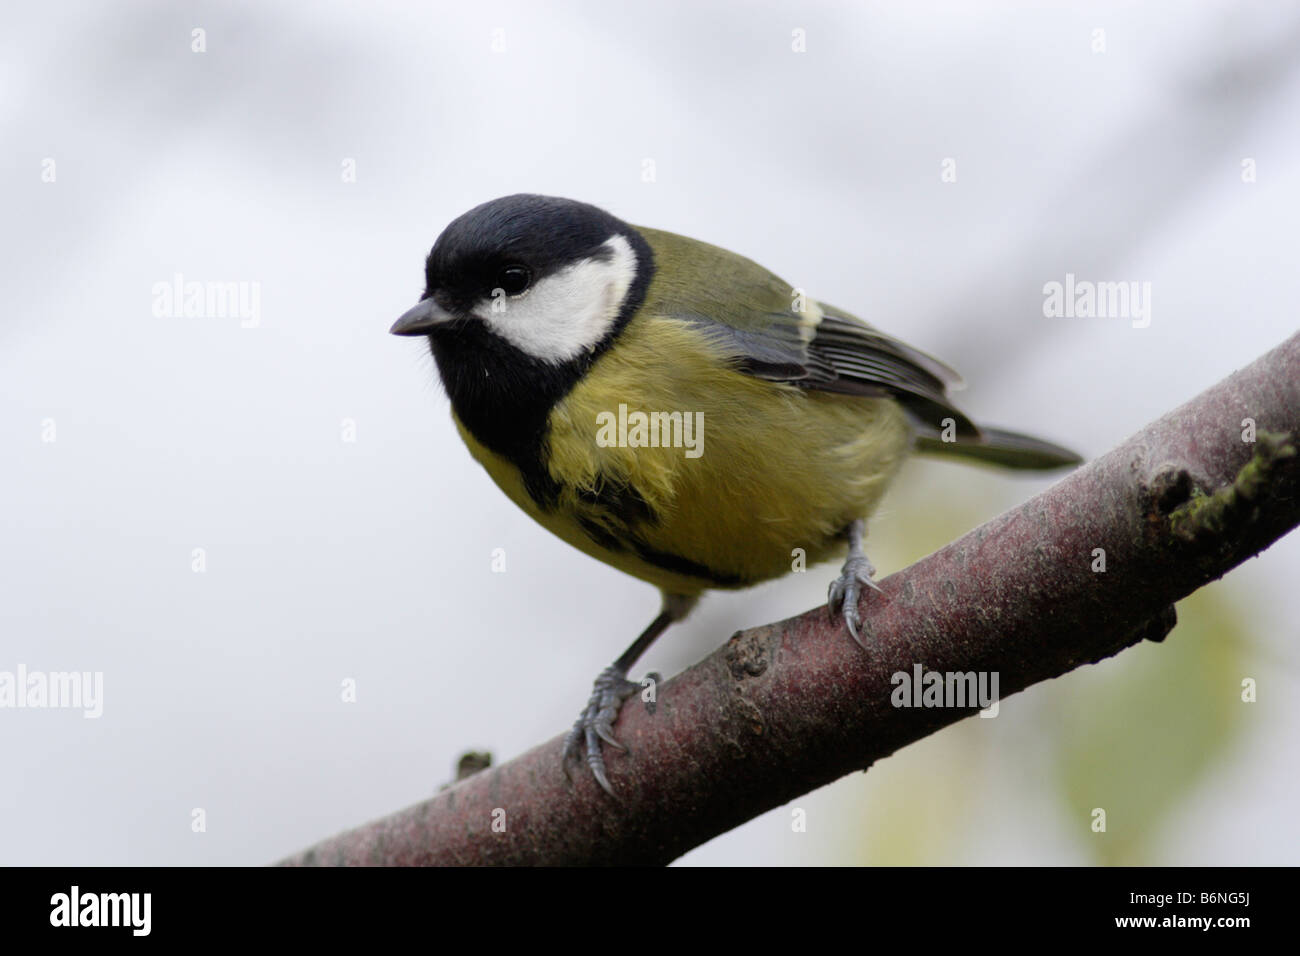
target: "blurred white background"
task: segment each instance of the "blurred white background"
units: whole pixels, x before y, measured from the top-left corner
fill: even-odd
[[[459,443],[424,346],[386,333],[422,290],[422,260],[442,226],[475,203],[520,190],[583,198],[625,219],[722,244],[957,366],[971,383],[960,403],[974,418],[1036,433],[1096,455],[1289,336],[1300,291],[1295,222],[1300,186],[1300,6],[1292,3],[666,3],[62,3],[12,8],[0,38],[0,294],[0,669],[103,671],[103,717],[65,710],[1,710],[0,864],[262,864],[430,795],[471,747],[506,759],[570,725],[596,676],[657,610],[656,592],[552,540],[504,498]],[[783,807],[687,855],[684,863],[1297,863],[1297,627],[1291,605],[1300,562],[1295,534],[1183,607],[1173,636],[1004,701],[998,720],[969,720],[802,801],[809,832],[793,833]],[[871,526],[871,554],[887,575],[1047,484],[917,460]],[[829,567],[749,592],[714,596],[654,648],[638,670],[680,671],[742,627],[785,617],[824,601]],[[1152,321],[1044,318],[1042,286],[1065,277],[1152,283]],[[261,319],[155,317],[153,285],[184,279],[258,283]],[[1108,807],[1110,833],[1089,832],[1091,807]],[[1259,680],[1259,703],[1239,703],[1244,676]],[[505,548],[508,572],[491,573],[492,549]]]

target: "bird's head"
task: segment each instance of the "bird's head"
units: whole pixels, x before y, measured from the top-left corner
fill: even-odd
[[[391,327],[394,335],[429,335],[437,352],[440,341],[451,345],[459,336],[469,341],[498,340],[532,360],[557,366],[592,355],[612,338],[641,301],[654,266],[649,246],[633,227],[589,204],[554,197],[520,194],[496,199],[473,208],[450,223],[436,241],[426,261],[426,288],[420,301]]]

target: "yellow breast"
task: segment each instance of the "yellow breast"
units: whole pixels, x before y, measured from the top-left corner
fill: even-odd
[[[743,587],[788,573],[800,549],[810,564],[842,553],[841,531],[853,520],[871,514],[907,452],[911,435],[903,412],[893,400],[839,395],[763,381],[730,368],[693,325],[642,315],[627,326],[615,347],[604,353],[550,415],[549,472],[561,490],[557,500],[545,510],[528,496],[516,467],[480,444],[456,421],[467,446],[505,493],[544,527],[586,553],[672,593],[695,594],[710,587]]]

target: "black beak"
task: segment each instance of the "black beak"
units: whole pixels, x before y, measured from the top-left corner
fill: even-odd
[[[457,317],[439,305],[430,297],[422,301],[402,315],[393,325],[390,330],[391,334],[407,336],[424,335],[435,327],[453,320]]]

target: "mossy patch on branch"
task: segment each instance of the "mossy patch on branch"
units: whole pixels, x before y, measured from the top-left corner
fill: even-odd
[[[1190,500],[1172,512],[1169,518],[1171,531],[1180,538],[1191,541],[1204,534],[1221,535],[1236,523],[1253,520],[1253,506],[1265,491],[1279,462],[1296,456],[1297,450],[1290,434],[1262,431],[1257,432],[1256,452],[1241,468],[1233,482],[1210,495],[1199,489],[1193,489]]]

